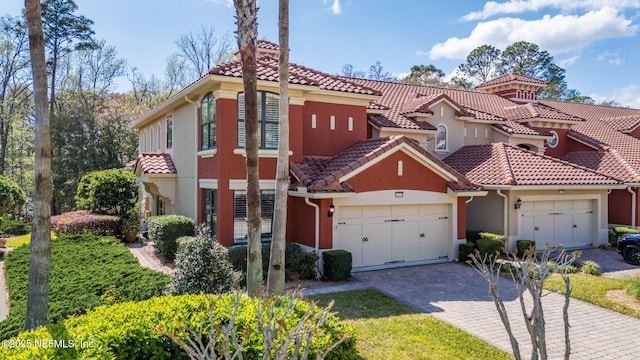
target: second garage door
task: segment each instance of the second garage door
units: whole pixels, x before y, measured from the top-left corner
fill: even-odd
[[[373,266],[394,263],[412,262],[447,258],[451,220],[449,214],[449,205],[445,204],[435,205],[404,205],[382,206],[343,206],[338,208],[336,219],[337,225],[334,248],[344,249],[351,252],[353,257],[353,267]]]
[[[562,245],[567,248],[588,246],[592,245],[594,237],[594,215],[592,200],[560,200],[558,201],[547,201],[523,202],[520,212],[520,232],[523,239],[535,240],[537,249],[544,249],[546,242],[551,246]]]

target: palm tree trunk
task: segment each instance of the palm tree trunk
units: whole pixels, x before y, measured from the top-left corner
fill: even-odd
[[[289,49],[288,44],[289,28],[288,21],[289,4],[288,0],[279,0],[279,85],[280,89],[279,106],[279,118],[278,157],[276,176],[276,182],[274,218],[274,225],[270,256],[270,264],[268,273],[267,290],[270,295],[277,295],[284,294],[285,278],[286,219],[287,215],[287,198],[290,178],[289,173],[289,131],[288,66]]]
[[[51,224],[50,220],[52,191],[51,170],[50,121],[50,115],[47,102],[47,76],[44,51],[44,42],[41,15],[41,8],[39,0],[25,0],[25,5],[29,36],[31,63],[34,82],[35,114],[35,182],[33,226],[30,248],[30,259],[25,330],[34,329],[47,323],[51,242],[50,236]]]
[[[261,246],[261,204],[259,182],[258,132],[257,99],[256,45],[257,37],[257,9],[255,0],[234,0],[238,28],[237,33],[238,46],[242,63],[245,109],[245,139],[247,182],[247,217],[248,235],[247,278],[247,291],[250,296],[258,295],[261,291],[263,282]]]

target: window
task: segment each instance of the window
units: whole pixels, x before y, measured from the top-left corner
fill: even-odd
[[[203,97],[200,108],[201,128],[201,150],[216,149],[216,110],[215,99],[211,92]]]
[[[163,200],[161,196],[159,196],[155,195],[156,214],[154,215],[164,215],[165,213],[165,205]]]
[[[447,150],[447,130],[445,126],[441,124],[437,126],[436,136],[435,143],[435,149],[436,151],[441,150]]]
[[[247,211],[246,191],[234,191],[234,239],[237,242],[243,242],[248,240]],[[261,236],[263,240],[270,241],[272,236],[273,214],[275,195],[275,190],[261,190],[261,214],[262,218],[261,227]]]
[[[166,146],[167,150],[172,148],[173,134],[173,119],[171,115],[166,118]]]
[[[204,218],[205,224],[209,227],[212,238],[216,236],[216,225],[217,219],[216,206],[216,190],[210,189],[204,189]]]
[[[549,147],[554,148],[558,145],[559,139],[558,134],[554,131],[550,131],[551,135],[552,135],[552,139],[548,140],[548,143]]]
[[[277,149],[278,145],[279,119],[279,95],[274,93],[258,91],[258,127],[259,149]],[[244,97],[244,93],[239,93],[237,102],[238,104],[238,148],[245,148],[245,120]]]

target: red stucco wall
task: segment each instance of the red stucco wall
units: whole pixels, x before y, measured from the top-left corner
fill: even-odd
[[[631,217],[632,213],[631,209],[632,199],[632,195],[626,190],[612,190],[608,197],[608,209],[609,207],[608,220],[610,224],[618,224],[630,226],[631,224]],[[638,190],[635,188],[636,196],[636,226],[640,225],[640,201],[638,201]]]
[[[560,157],[570,151],[570,142],[575,142],[567,137],[567,134],[569,130],[565,129],[548,128],[544,128],[544,130],[557,132],[558,136],[558,145],[554,148],[552,148],[545,143],[545,152],[544,154],[549,156],[556,157]]]
[[[332,156],[358,142],[367,138],[367,131],[366,108],[361,106],[330,104],[308,101],[304,104],[303,117],[303,150],[305,155],[313,155]],[[330,130],[330,120],[331,116],[335,116],[335,130]],[[353,131],[348,131],[348,118],[353,117]],[[316,128],[312,128],[312,115],[316,114]]]

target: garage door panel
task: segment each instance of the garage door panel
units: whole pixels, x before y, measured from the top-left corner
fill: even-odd
[[[364,215],[366,218],[370,220],[378,218],[388,218],[392,216],[392,207],[390,206],[366,206],[364,211]]]
[[[365,266],[383,264],[392,261],[392,229],[389,223],[382,222],[374,223],[368,222],[364,231],[363,250],[363,262]]]
[[[419,221],[404,221],[402,222],[394,222],[391,226],[393,234],[392,235],[392,247],[393,261],[416,261],[421,260],[420,253],[415,250],[419,249],[419,239],[420,225]]]
[[[352,266],[355,267],[364,266],[363,257],[363,224],[340,224],[338,227],[338,238],[337,236],[335,247],[339,249],[343,249],[349,251],[352,255]]]
[[[439,259],[448,256],[448,246],[449,232],[448,228],[449,222],[447,219],[439,219],[437,220],[426,220],[421,222],[421,237],[419,238],[420,254],[420,258],[428,260]]]
[[[555,214],[553,218],[554,222],[554,235],[556,245],[562,245],[565,247],[571,247],[576,246],[573,239],[573,215],[569,213],[570,214],[566,214]],[[550,245],[554,243],[553,241],[550,241]],[[562,204],[563,206],[566,204]]]

